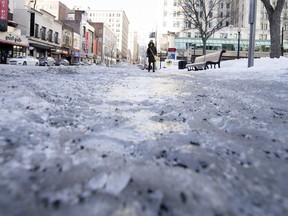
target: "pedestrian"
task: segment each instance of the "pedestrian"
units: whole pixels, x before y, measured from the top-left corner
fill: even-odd
[[[148,63],[148,72],[150,72],[151,68],[151,64],[152,62],[152,67],[154,73],[155,71],[155,57],[153,57],[157,55],[157,50],[153,41],[154,40],[150,40],[149,44],[148,45],[147,51]]]

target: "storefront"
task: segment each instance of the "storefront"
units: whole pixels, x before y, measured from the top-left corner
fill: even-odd
[[[29,43],[29,55],[33,56],[37,58],[49,56],[51,56],[51,45],[44,43],[40,42],[42,41],[30,40]]]
[[[84,52],[79,51],[81,50],[74,49],[73,54],[72,63],[83,61],[85,58],[86,60],[86,53]]]
[[[27,47],[29,46],[28,39],[27,40],[26,36],[20,36],[16,35],[6,32],[0,32],[0,64],[7,64],[10,58],[16,57],[19,56],[25,56],[27,53]]]
[[[70,63],[71,65],[71,56],[69,52],[69,49],[63,48],[51,48],[51,56],[56,60],[62,58],[63,58],[67,59]]]

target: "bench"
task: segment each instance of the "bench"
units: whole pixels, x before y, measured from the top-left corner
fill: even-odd
[[[187,67],[188,71],[193,70],[205,70],[209,68],[209,64],[211,69],[213,65],[215,69],[217,64],[220,69],[220,63],[222,55],[227,51],[224,50],[220,51],[204,55],[195,58],[195,59],[194,63],[190,64],[186,64],[186,69]]]

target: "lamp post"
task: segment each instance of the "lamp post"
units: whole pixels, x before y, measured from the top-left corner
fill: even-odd
[[[241,32],[241,28],[238,28],[237,32],[238,34],[238,44],[237,55],[237,59],[241,58],[240,57],[240,40]]]
[[[284,27],[282,27],[281,38],[281,56],[285,55],[284,54]]]
[[[196,44],[192,44],[193,48],[193,57],[191,54],[191,63],[194,63],[196,56],[196,52],[195,54],[196,48]]]
[[[194,51],[193,53],[194,57],[194,61],[196,57],[196,52],[195,54],[196,50],[196,44],[193,44],[193,51]]]

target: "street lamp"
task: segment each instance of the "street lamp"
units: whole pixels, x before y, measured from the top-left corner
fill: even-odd
[[[193,48],[193,57],[191,54],[191,63],[194,63],[196,56],[195,52],[196,50],[196,44],[192,44]]]
[[[282,27],[281,38],[281,56],[285,55],[284,54],[284,27]]]
[[[237,55],[237,59],[241,58],[240,57],[240,40],[241,32],[241,28],[238,28],[237,32],[238,34],[238,44]]]

